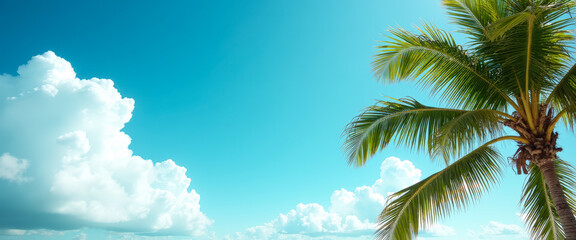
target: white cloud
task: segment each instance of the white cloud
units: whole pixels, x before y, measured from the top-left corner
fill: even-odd
[[[482,232],[481,230],[481,235],[497,235],[516,234],[521,234],[525,231],[524,230],[523,228],[517,225],[511,224],[505,224],[494,221],[490,221],[488,225],[484,226],[481,226]]]
[[[422,173],[408,160],[403,161],[395,157],[389,157],[382,162],[380,177],[372,186],[360,186],[351,191],[343,188],[333,192],[330,199],[330,206],[327,211],[323,206],[316,203],[305,204],[301,203],[294,209],[285,214],[280,214],[279,217],[270,222],[263,225],[250,228],[243,232],[226,238],[238,240],[243,239],[371,239],[376,227],[375,223],[378,215],[385,208],[386,198],[390,192],[394,192],[419,181]],[[450,227],[438,224],[426,230],[429,236],[443,236],[452,235],[456,232]]]
[[[135,100],[122,97],[110,79],[78,79],[70,63],[50,52],[33,57],[27,64],[19,67],[17,76],[0,75],[0,110],[3,114],[0,123],[0,185],[4,192],[0,197],[0,215],[9,217],[0,219],[0,229],[75,229],[83,227],[97,227],[121,232],[126,231],[147,234],[202,234],[212,222],[200,210],[200,195],[194,190],[189,191],[190,179],[186,175],[186,169],[169,160],[156,163],[133,154],[129,147],[131,138],[121,130],[131,118]]]
[[[433,225],[425,228],[423,231],[424,234],[421,235],[423,235],[431,237],[443,237],[452,236],[456,235],[456,232],[454,228],[441,224],[437,223]]]
[[[3,229],[5,230],[0,230],[0,235],[17,236],[29,235],[50,236],[59,236],[63,235],[67,232],[65,231],[59,231],[47,229],[36,229],[32,230],[14,229]]]
[[[0,231],[0,235],[18,236],[21,236],[26,234],[26,230],[16,229],[5,229]]]
[[[374,188],[366,186],[356,187],[353,193],[344,189],[334,191],[331,197],[331,205],[330,210],[340,215],[345,216],[351,215],[356,216],[360,219],[367,219],[373,222],[386,204],[386,196],[384,192],[377,192]]]
[[[343,233],[352,232],[360,230],[372,229],[373,227],[367,220],[363,221],[359,220],[357,216],[351,215],[341,215],[337,213],[327,211],[320,205],[316,203],[306,204],[299,203],[294,210],[292,210],[285,214],[280,214],[279,218],[275,221],[273,223],[276,229],[279,229],[281,233],[293,234],[298,233],[306,234],[323,233]]]
[[[83,232],[80,233],[73,238],[72,240],[87,240],[87,234]]]
[[[401,160],[394,157],[390,157],[385,160],[381,165],[380,178],[374,183],[372,187],[375,191],[383,193],[391,190],[396,191],[402,189],[411,185],[419,181],[421,177],[421,171],[414,166],[411,161],[407,160]]]
[[[480,226],[481,231],[477,232],[471,230],[467,231],[469,236],[474,239],[528,239],[527,235],[524,229],[520,226],[513,224],[505,224],[498,222],[494,221],[490,221],[488,225]]]
[[[30,179],[23,177],[25,171],[28,167],[28,160],[24,159],[19,159],[13,156],[8,153],[5,153],[0,156],[0,179],[4,179],[13,182],[24,182]]]

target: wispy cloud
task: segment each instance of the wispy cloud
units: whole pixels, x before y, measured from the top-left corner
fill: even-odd
[[[506,224],[495,221],[491,221],[486,225],[480,227],[481,230],[477,232],[470,230],[468,232],[469,237],[473,239],[511,239],[509,240],[516,239],[529,239],[524,229],[520,226],[513,224]]]
[[[4,179],[13,182],[24,182],[29,180],[29,178],[23,177],[24,173],[28,167],[28,161],[25,159],[19,159],[13,156],[8,153],[5,153],[0,156],[0,179]]]

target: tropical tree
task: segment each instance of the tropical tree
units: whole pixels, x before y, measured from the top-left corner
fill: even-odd
[[[458,45],[450,33],[426,23],[414,33],[400,28],[390,30],[389,38],[381,43],[373,64],[377,78],[388,83],[411,80],[438,95],[446,107],[430,107],[410,98],[382,100],[353,119],[344,132],[346,139],[344,144],[350,165],[362,166],[372,156],[392,143],[405,145],[412,149],[428,152],[432,159],[442,159],[446,165],[444,169],[392,195],[388,204],[379,217],[379,226],[375,236],[379,239],[414,239],[420,229],[478,200],[481,195],[500,181],[504,170],[512,163],[518,174],[527,174],[521,198],[526,225],[533,239],[576,239],[576,222],[573,212],[576,196],[573,166],[558,158],[557,153],[563,150],[557,145],[558,134],[555,129],[559,121],[573,131],[576,120],[576,66],[569,54],[572,37],[569,27],[572,22],[570,10],[574,3],[568,0],[443,0],[444,5],[453,21],[468,38],[466,46]],[[493,145],[500,142],[508,142],[518,148],[516,154],[505,159]]]

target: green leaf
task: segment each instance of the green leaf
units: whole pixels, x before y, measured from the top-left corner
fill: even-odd
[[[534,163],[528,166],[529,173],[524,185],[521,202],[523,208],[522,213],[532,239],[560,240],[565,238],[558,215],[557,214],[547,186],[544,177],[538,167]],[[576,173],[573,167],[565,161],[559,160],[555,160],[555,166],[557,174],[569,204],[573,211],[576,210],[576,180]]]
[[[444,0],[443,3],[446,7],[449,15],[455,23],[461,27],[463,32],[469,35],[472,41],[478,43],[484,40],[487,33],[487,26],[498,19],[504,14],[505,8],[503,1],[493,0]]]
[[[477,144],[502,135],[503,131],[503,126],[501,122],[505,114],[494,110],[483,109],[481,110],[475,110],[463,113],[459,116],[453,119],[441,127],[435,134],[433,138],[430,156],[442,156],[446,163],[449,164],[449,159],[460,156],[463,152],[468,152],[474,148]]]
[[[501,37],[510,30],[515,27],[523,23],[528,22],[529,18],[533,16],[531,12],[521,12],[516,14],[515,14],[498,20],[488,26],[486,33],[487,36],[490,41],[494,41],[496,39]]]
[[[373,155],[378,151],[384,149],[387,145],[393,141],[399,144],[403,144],[419,150],[425,149],[429,149],[433,137],[436,131],[451,120],[467,112],[462,110],[429,107],[422,104],[413,99],[401,99],[396,101],[381,101],[369,108],[363,113],[356,117],[348,126],[344,133],[346,137],[344,147],[348,154],[348,159],[349,163],[358,166],[364,165],[367,159]]]
[[[376,76],[392,82],[408,79],[418,79],[418,83],[425,87],[430,89],[432,93],[440,92],[442,100],[446,101],[451,107],[471,109],[480,109],[485,108],[503,110],[513,102],[499,86],[497,81],[492,80],[494,72],[485,67],[484,61],[480,58],[470,55],[460,47],[449,33],[432,26],[426,25],[420,30],[420,34],[414,34],[402,29],[395,29],[390,31],[393,36],[381,45],[373,63]]]
[[[475,50],[479,55],[486,56],[486,64],[501,70],[500,86],[503,86],[503,91],[508,92],[516,96],[522,92],[533,91],[537,93],[549,91],[560,76],[565,63],[568,58],[568,51],[570,42],[573,38],[567,28],[573,20],[567,17],[568,9],[574,4],[570,1],[508,1],[507,14],[487,27],[490,40],[477,44]]]
[[[379,220],[379,227],[376,233],[376,239],[399,240],[415,239],[420,229],[435,223],[440,218],[445,217],[455,210],[463,208],[479,199],[480,195],[485,191],[489,189],[501,179],[503,162],[499,153],[489,146],[483,145],[437,173],[425,179],[390,196],[391,201],[380,215]]]
[[[576,101],[576,62],[566,73],[561,79],[550,93],[546,102],[550,102],[552,104],[560,111],[566,109],[567,113],[563,119],[565,123],[573,130],[574,125],[576,122],[576,108],[574,108]]]

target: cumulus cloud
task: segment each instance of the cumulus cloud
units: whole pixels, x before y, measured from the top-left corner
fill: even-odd
[[[372,229],[373,226],[367,221],[361,221],[357,216],[351,215],[341,215],[335,212],[327,211],[320,205],[315,203],[307,204],[301,204],[296,205],[296,209],[291,210],[286,214],[280,214],[280,217],[274,223],[277,229],[281,229],[282,233],[292,234],[299,233],[307,234],[324,233],[342,233],[358,231],[359,230]]]
[[[383,193],[390,190],[395,191],[402,189],[411,185],[419,181],[421,177],[421,171],[414,166],[411,161],[407,160],[401,160],[394,157],[390,157],[385,160],[381,165],[380,178],[374,183],[372,187],[375,191]]]
[[[239,240],[244,239],[370,239],[377,226],[376,221],[378,215],[385,207],[388,195],[419,181],[421,177],[421,170],[417,169],[409,160],[401,160],[395,157],[390,157],[382,161],[380,177],[370,186],[360,186],[351,191],[343,188],[333,192],[330,198],[330,205],[327,209],[318,203],[299,204],[293,209],[270,222],[263,225],[254,227],[227,237],[227,239]],[[437,224],[425,230],[427,236],[450,236],[455,234],[454,228]]]
[[[134,105],[134,99],[122,97],[110,79],[78,79],[70,63],[50,52],[34,57],[26,64],[19,67],[17,76],[0,75],[0,154],[0,188],[4,190],[0,197],[0,216],[11,216],[0,218],[0,229],[51,229],[62,230],[86,227],[97,227],[121,232],[126,231],[147,234],[202,234],[212,222],[200,210],[200,195],[190,188],[190,180],[186,175],[186,169],[172,161],[154,162],[133,154],[129,147],[132,139],[121,130],[131,118]]]

